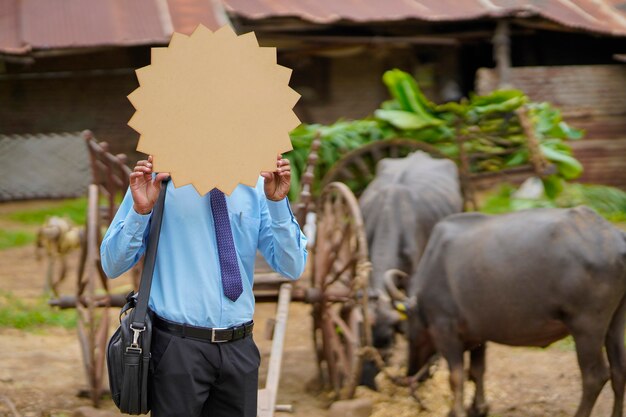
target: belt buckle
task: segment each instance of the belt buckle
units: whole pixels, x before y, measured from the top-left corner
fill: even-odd
[[[227,330],[227,328],[212,328],[211,331],[211,343],[222,343],[230,341],[228,340],[217,340],[215,339],[216,335],[216,331],[221,330]]]

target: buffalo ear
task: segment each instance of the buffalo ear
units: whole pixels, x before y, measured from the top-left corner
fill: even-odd
[[[408,298],[407,299],[405,303],[408,312],[416,312],[418,307],[418,297],[419,293]]]

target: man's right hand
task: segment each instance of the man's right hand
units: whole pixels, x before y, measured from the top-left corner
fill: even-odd
[[[148,160],[142,160],[138,161],[133,171],[130,175],[130,187],[132,196],[134,203],[133,207],[136,212],[143,215],[150,213],[158,197],[160,190],[161,182],[165,179],[169,177],[169,173],[159,173],[153,179],[152,172],[152,167],[153,157],[149,155]]]

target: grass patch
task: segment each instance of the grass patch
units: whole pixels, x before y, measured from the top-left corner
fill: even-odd
[[[85,224],[86,220],[87,204],[87,199],[84,197],[81,198],[69,199],[58,201],[50,201],[45,207],[16,210],[0,215],[3,227],[5,224],[9,226],[0,230],[0,250],[27,245],[35,241],[37,228],[45,223],[46,219],[54,216],[59,217],[67,217],[76,225],[80,227]]]
[[[0,250],[14,247],[23,246],[32,243],[35,239],[35,234],[30,232],[18,230],[17,231],[0,229]]]
[[[550,346],[561,350],[568,351],[575,351],[576,347],[574,339],[571,335],[568,336],[556,342]],[[626,334],[624,338],[624,343],[626,343]]]
[[[575,343],[573,337],[570,335],[556,342],[550,346],[564,351],[575,351]]]
[[[29,225],[39,225],[43,224],[46,218],[54,216],[63,217],[68,217],[76,224],[80,225],[85,223],[87,207],[87,200],[84,196],[80,198],[64,200],[58,203],[51,203],[50,207],[12,212],[6,217],[10,220]]]
[[[73,309],[65,310],[61,310],[50,307],[47,303],[48,298],[42,297],[32,301],[25,301],[16,297],[9,292],[0,292],[0,328],[14,328],[22,330],[32,330],[46,326],[56,326],[71,329],[76,327],[77,321],[76,313]]]

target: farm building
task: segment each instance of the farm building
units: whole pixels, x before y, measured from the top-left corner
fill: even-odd
[[[626,3],[619,0],[563,0],[557,1],[485,0],[443,1],[439,0],[387,1],[364,0],[357,2],[322,0],[317,2],[240,0],[137,0],[130,2],[91,0],[0,0],[0,135],[46,134],[91,129],[98,138],[109,141],[113,152],[125,152],[133,158],[138,135],[125,124],[134,111],[125,96],[138,86],[133,70],[149,64],[150,47],[165,45],[173,31],[190,33],[200,22],[213,30],[229,22],[240,33],[254,30],[262,45],[278,46],[280,64],[293,68],[292,85],[303,96],[295,110],[304,122],[330,123],[339,118],[359,118],[370,114],[389,95],[380,80],[384,70],[397,67],[413,74],[433,101],[456,100],[474,91],[485,92],[505,84],[525,90],[534,101],[547,100],[562,108],[569,123],[587,130],[587,139],[573,145],[586,170],[582,180],[626,187],[626,66],[622,63],[626,52]]]

